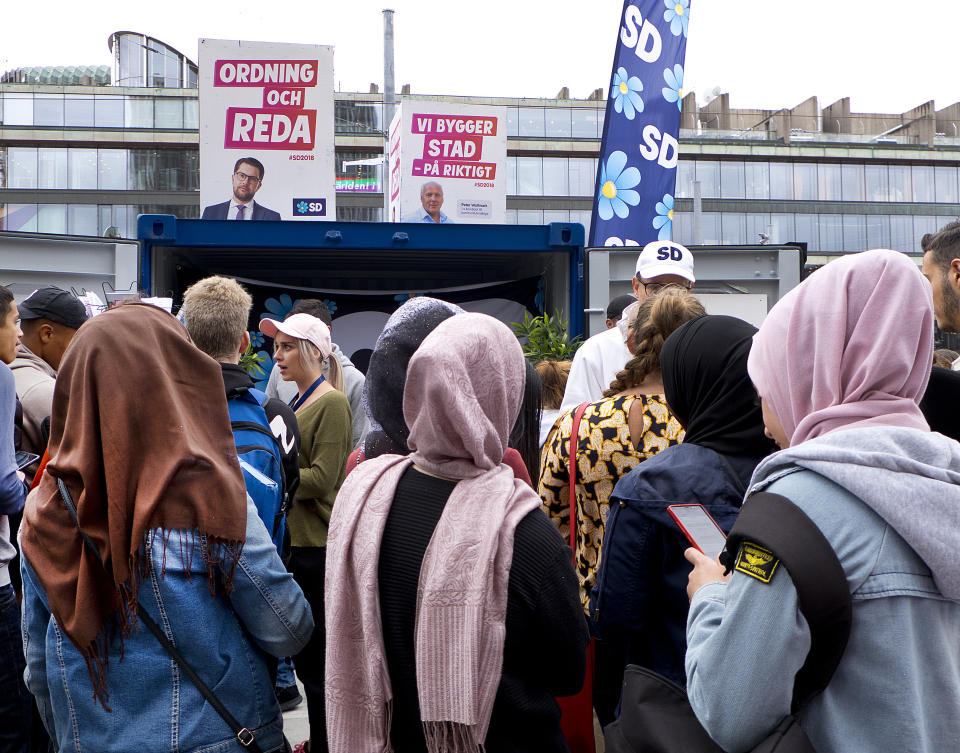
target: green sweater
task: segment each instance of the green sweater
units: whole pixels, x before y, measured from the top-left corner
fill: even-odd
[[[296,493],[296,503],[287,518],[292,547],[326,547],[329,522],[335,498],[345,477],[345,464],[352,447],[352,416],[349,403],[343,391],[334,390],[324,394],[315,401],[296,413],[301,439],[299,456],[300,484]]]

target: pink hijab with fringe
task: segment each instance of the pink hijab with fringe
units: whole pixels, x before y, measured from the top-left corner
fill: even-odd
[[[888,250],[875,250],[843,257],[818,270],[774,306],[755,337],[748,361],[748,372],[756,388],[772,410],[793,446],[832,431],[878,425],[930,430],[917,404],[926,389],[931,369],[933,342],[932,290],[914,263],[902,253]]]
[[[326,575],[326,707],[328,739],[332,753],[377,753],[390,750],[392,694],[384,651],[377,578],[379,552],[384,526],[400,478],[411,463],[431,473],[460,480],[451,494],[423,558],[416,611],[415,652],[418,695],[427,748],[432,753],[475,753],[484,743],[502,670],[508,583],[517,523],[540,504],[539,497],[501,462],[521,403],[525,376],[524,360],[518,341],[505,325],[484,314],[463,314],[441,323],[424,341],[410,361],[403,400],[404,415],[410,430],[411,456],[386,455],[362,463],[344,482],[333,509],[328,540]]]

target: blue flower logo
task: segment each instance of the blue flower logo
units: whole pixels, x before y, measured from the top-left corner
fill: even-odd
[[[282,321],[290,311],[294,304],[294,302],[288,294],[283,294],[278,298],[270,298],[264,303],[268,313],[260,318],[273,318]]]
[[[674,36],[678,36],[682,33],[685,38],[688,34],[689,12],[689,0],[664,0],[665,9],[663,19],[670,23],[670,30]]]
[[[625,67],[621,67],[614,73],[610,96],[614,99],[614,108],[617,113],[623,112],[629,120],[633,120],[637,112],[643,112],[644,104],[638,92],[644,88],[638,76],[628,76]]]
[[[325,298],[322,302],[326,305],[330,312],[332,316],[337,311],[338,305],[333,301]]]
[[[629,213],[628,206],[636,206],[639,202],[640,197],[638,192],[632,189],[639,184],[641,177],[639,170],[635,167],[626,167],[627,159],[626,153],[622,151],[614,151],[601,166],[600,185],[597,206],[599,217],[603,220],[609,220],[615,215],[621,219],[625,219]]]
[[[264,343],[264,335],[258,330],[250,331],[249,333],[251,345],[255,348],[260,348]]]
[[[659,230],[658,237],[659,240],[671,240],[672,232],[672,225],[674,209],[674,197],[666,193],[662,200],[656,204],[655,209],[657,214],[652,221],[653,228]]]
[[[662,89],[663,98],[668,102],[676,102],[678,109],[682,108],[681,102],[683,94],[683,68],[680,64],[676,64],[673,69],[668,68],[664,70],[663,76],[667,86]]]
[[[265,350],[261,350],[256,353],[261,359],[256,368],[255,373],[251,375],[254,380],[255,388],[262,391],[265,390],[271,373],[274,367],[274,361],[270,353]]]
[[[308,212],[309,206],[306,201],[299,201],[296,206],[298,213],[305,214]]]

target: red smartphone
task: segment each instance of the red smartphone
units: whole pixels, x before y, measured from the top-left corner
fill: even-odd
[[[726,535],[702,505],[698,504],[675,504],[667,507],[667,511],[693,546],[707,556],[715,560],[725,546],[726,540]]]

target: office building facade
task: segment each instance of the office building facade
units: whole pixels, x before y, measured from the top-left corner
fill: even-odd
[[[693,93],[683,100],[673,237],[684,243],[727,244],[806,242],[812,259],[881,246],[916,252],[920,237],[960,215],[960,103],[938,111],[931,101],[903,114],[854,113],[847,98],[821,109],[815,97],[793,108],[776,111],[731,109],[726,93],[698,106]],[[199,216],[199,185],[197,67],[188,57],[148,35],[117,31],[107,43],[113,57],[112,76],[101,68],[17,69],[0,77],[0,217],[2,229],[57,234],[134,236],[137,213],[169,213],[188,218]],[[507,222],[526,224],[571,220],[589,226],[605,103],[601,89],[585,100],[570,99],[565,89],[557,99],[438,97],[434,99],[506,106],[508,114]],[[383,219],[382,169],[377,165],[353,163],[381,158],[384,144],[383,103],[379,93],[334,93],[338,220],[375,221]]]

